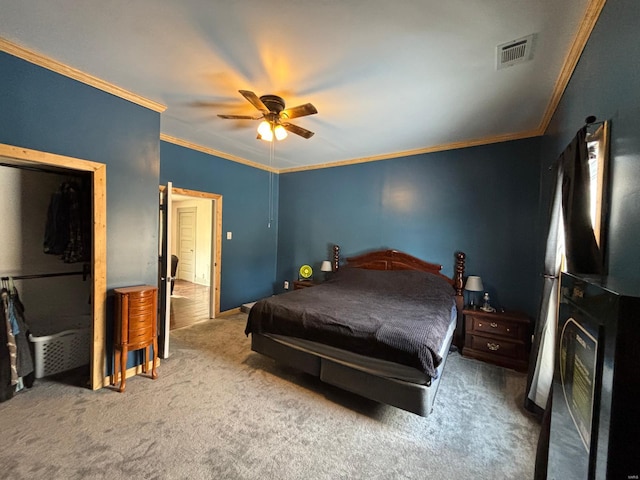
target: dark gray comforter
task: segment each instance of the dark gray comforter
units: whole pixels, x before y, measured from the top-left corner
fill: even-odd
[[[385,271],[344,268],[334,274],[331,279],[317,286],[296,290],[258,301],[250,311],[245,333],[271,333],[307,339],[368,356],[379,358],[417,368],[432,377],[436,376],[436,369],[443,360],[438,353],[443,342],[450,324],[455,303],[453,287],[443,278],[432,274],[415,271]]]

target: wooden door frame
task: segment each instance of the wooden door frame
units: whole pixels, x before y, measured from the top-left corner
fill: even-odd
[[[211,248],[215,250],[212,255],[212,266],[210,276],[210,281],[212,292],[212,302],[210,302],[210,317],[214,318],[220,315],[220,294],[221,272],[222,226],[223,196],[219,194],[198,191],[175,187],[172,187],[172,194],[192,197],[196,199],[201,199],[214,201],[215,208],[211,210],[214,218],[212,220],[212,243]],[[164,192],[165,186],[160,186],[160,190]]]
[[[93,283],[92,290],[92,316],[93,322],[89,385],[91,389],[95,390],[107,385],[108,379],[106,375],[106,296],[107,274],[106,253],[106,164],[70,157],[0,143],[0,156],[10,159],[18,165],[27,165],[39,167],[55,167],[91,173],[93,198],[92,205],[92,254],[91,279]]]

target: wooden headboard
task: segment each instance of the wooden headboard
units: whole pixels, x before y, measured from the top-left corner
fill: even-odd
[[[379,270],[414,270],[426,272],[438,275],[444,278],[453,285],[457,294],[462,295],[464,270],[465,261],[466,255],[462,252],[457,252],[455,262],[454,277],[450,278],[441,273],[442,265],[431,263],[397,250],[387,249],[385,250],[373,251],[357,256],[346,258],[346,267]],[[340,269],[340,261],[339,246],[335,245],[333,248],[334,258],[334,270]]]
[[[454,342],[459,348],[462,344],[463,332],[462,313],[464,304],[463,289],[463,280],[466,255],[462,252],[456,252],[455,259],[454,275],[452,279],[441,273],[442,265],[430,263],[405,253],[396,250],[389,249],[369,252],[358,256],[346,258],[346,267],[379,270],[416,270],[435,274],[444,278],[452,285],[455,291],[458,322]],[[333,246],[333,267],[336,272],[340,267],[340,252],[338,244]]]

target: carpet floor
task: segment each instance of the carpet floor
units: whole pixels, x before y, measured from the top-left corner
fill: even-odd
[[[317,379],[284,367],[250,350],[250,340],[243,334],[246,313],[203,322],[171,333],[171,358],[162,361],[155,381],[141,375],[129,379],[124,394],[107,387],[95,392],[76,386],[73,376],[53,377],[37,380],[33,387],[0,404],[0,477],[10,479],[359,479],[532,479],[539,423],[521,408],[527,375],[450,354],[431,417],[425,418],[362,398],[322,383]]]

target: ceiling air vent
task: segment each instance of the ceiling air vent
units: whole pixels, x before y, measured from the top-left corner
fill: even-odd
[[[497,46],[497,70],[508,67],[531,60],[533,56],[533,45],[535,34],[529,35]]]

